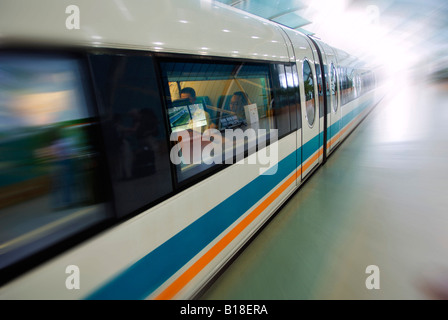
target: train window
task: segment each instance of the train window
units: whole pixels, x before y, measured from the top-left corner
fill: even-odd
[[[366,72],[362,74],[361,79],[362,77],[362,86],[361,84],[362,90],[363,92],[367,92],[373,89],[375,85],[375,77],[373,72],[371,71],[366,71]]]
[[[118,216],[122,216],[150,205],[173,190],[168,145],[168,141],[160,95],[154,68],[153,57],[146,55],[140,55],[129,52],[125,54],[98,53],[90,55],[90,60],[100,103],[100,115],[103,120],[106,150],[108,157],[115,204]]]
[[[109,217],[104,204],[105,196],[100,185],[102,179],[97,140],[97,128],[98,120],[92,110],[90,97],[85,86],[86,74],[80,59],[74,56],[32,52],[5,51],[0,56],[0,249],[0,270],[97,223]]]
[[[331,77],[330,81],[331,91],[330,89],[331,95],[331,101],[332,107],[334,112],[336,112],[338,108],[337,95],[337,80],[336,69],[334,66],[334,64],[331,64],[331,72],[330,77]]]
[[[300,101],[299,90],[299,82],[296,65],[286,65],[285,68],[287,81],[288,83],[288,88],[287,92],[289,97],[290,115],[290,120],[291,126],[290,130],[298,130],[298,118],[297,114],[299,114],[299,106],[298,102]]]
[[[367,92],[369,90],[368,85],[367,76],[368,72],[364,71],[365,72],[362,72],[360,76],[361,80],[361,94],[363,94]]]
[[[176,166],[177,181],[180,183],[221,163],[233,163],[232,158],[242,159],[249,145],[253,146],[255,141],[253,136],[246,136],[232,139],[233,143],[225,144],[229,139],[216,138],[218,132],[221,138],[231,129],[242,129],[246,134],[248,128],[259,129],[266,129],[266,134],[269,135],[269,129],[277,128],[271,112],[272,104],[269,66],[255,63],[224,63],[194,62],[165,60],[160,63],[166,99],[166,112],[170,128],[171,139],[177,148],[172,161]],[[214,146],[212,152],[205,152],[210,146]],[[214,134],[212,138],[203,138],[208,134]],[[222,148],[218,149],[219,142]]]
[[[326,110],[327,112],[327,114],[331,112],[332,109],[331,104],[331,84],[330,86],[331,80],[331,65],[329,66],[326,64],[324,64],[325,83],[326,95],[326,100],[328,105]],[[329,69],[330,67],[330,71]]]
[[[321,65],[316,63],[315,66],[317,83],[318,91],[318,96],[319,110],[319,114],[323,116],[324,112],[323,113],[324,105],[324,99],[323,84],[321,72]]]
[[[340,70],[340,86],[341,104],[342,106],[346,104],[348,100],[347,98],[348,94],[348,86],[347,69],[343,67],[341,67]]]
[[[375,80],[373,72],[369,71],[368,71],[363,74],[363,78],[362,83],[363,83],[362,87],[364,91],[365,92],[366,92],[373,89],[375,84]]]
[[[315,101],[314,86],[313,73],[309,63],[306,59],[303,64],[303,75],[305,91],[306,106],[306,113],[305,113],[309,126],[313,126],[314,123],[316,110],[315,109]]]
[[[299,83],[300,83],[297,69],[297,65],[293,65],[292,68],[293,88],[291,89],[294,100],[296,104],[296,112],[295,112],[297,119],[296,121],[297,125],[297,129],[300,129],[302,124],[301,114],[300,107],[300,96]]]
[[[357,71],[354,77],[354,86],[355,90],[354,97],[356,98],[360,96],[361,94],[362,87],[361,86],[361,80],[360,76],[358,72]]]
[[[292,106],[288,86],[293,84],[293,81],[288,81],[287,77],[287,73],[285,71],[285,65],[281,64],[273,64],[271,67],[273,82],[272,84],[275,98],[272,101],[272,113],[273,113],[276,125],[279,131],[279,136],[282,137],[283,136],[291,131],[291,122],[290,117],[292,114]]]
[[[293,78],[292,65],[284,65],[284,72],[282,75],[284,79],[285,89],[286,99],[286,103],[285,107],[289,108],[289,113],[287,116],[289,123],[288,128],[289,126],[289,131],[297,129],[296,107],[293,94],[294,83]]]
[[[355,74],[355,70],[351,68],[349,68],[347,72],[347,101],[345,102],[349,102],[352,101],[355,97],[355,78],[354,80]]]

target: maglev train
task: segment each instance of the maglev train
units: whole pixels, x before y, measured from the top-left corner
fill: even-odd
[[[111,0],[36,1],[2,0],[0,9],[0,299],[195,299],[256,233],[300,187],[372,109],[380,98],[375,72],[360,60],[313,37],[213,1],[199,0],[167,0],[163,1]]]

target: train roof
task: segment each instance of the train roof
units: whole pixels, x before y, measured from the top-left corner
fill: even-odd
[[[85,0],[65,1],[43,0],[36,1],[14,0],[2,0],[0,4],[0,44],[11,42],[45,44],[71,45],[92,47],[134,49],[186,54],[244,58],[275,61],[289,61],[288,53],[284,38],[279,26],[269,21],[210,0],[162,0],[143,1],[139,0]],[[80,28],[69,30],[66,26],[66,20],[72,15],[65,10],[71,5],[76,5],[79,9]]]

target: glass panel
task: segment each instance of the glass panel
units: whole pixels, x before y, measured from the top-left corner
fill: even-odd
[[[305,91],[306,107],[306,116],[309,126],[313,126],[315,118],[315,102],[314,85],[313,74],[309,62],[305,60],[303,64],[303,74]]]
[[[347,93],[347,102],[348,102],[352,101],[355,97],[355,88],[354,69],[350,68],[347,71],[347,82],[348,80],[347,88],[348,86]]]
[[[297,125],[297,114],[299,109],[296,101],[297,95],[295,94],[299,92],[298,87],[298,83],[296,67],[293,65],[286,65],[285,67],[286,75],[288,86],[287,92],[289,100],[289,116],[291,125],[290,130],[297,130],[298,126]]]
[[[367,92],[373,89],[375,85],[375,80],[374,73],[370,71],[366,71],[361,75],[362,81],[361,87],[362,89],[362,93]]]
[[[293,92],[294,100],[296,104],[296,113],[297,119],[296,121],[297,125],[297,129],[300,129],[302,126],[302,121],[301,117],[302,117],[301,113],[300,104],[300,95],[299,84],[300,82],[298,73],[297,69],[297,65],[292,66],[293,74],[293,79],[294,87]]]
[[[324,103],[323,83],[322,79],[321,70],[321,65],[319,64],[315,64],[316,75],[318,91],[318,97],[319,109],[320,115],[323,115]]]
[[[331,104],[331,84],[330,86],[331,80],[331,66],[333,65],[328,66],[327,64],[324,64],[325,84],[325,88],[326,92],[325,92],[327,104],[327,114],[331,112],[332,109]]]
[[[347,91],[348,86],[347,69],[343,67],[340,67],[340,73],[339,71],[340,79],[340,86],[341,104],[342,106],[346,104],[347,102],[347,98],[348,94]]]
[[[274,116],[276,127],[279,131],[279,137],[282,137],[287,134],[291,131],[290,111],[289,104],[290,104],[288,96],[288,85],[287,78],[285,72],[285,66],[282,64],[273,64],[271,66],[273,81],[273,87],[275,92],[274,96],[275,98],[272,104],[272,111]]]
[[[355,84],[354,82],[355,88],[355,98],[359,97],[361,94],[362,89],[361,84],[361,78],[359,74],[360,73],[356,73],[355,78]]]
[[[269,65],[251,64],[179,62],[161,62],[162,75],[166,96],[167,116],[169,120],[171,137],[173,144],[171,161],[176,165],[177,178],[178,182],[184,181],[220,163],[231,163],[236,155],[237,160],[244,158],[244,151],[256,142],[253,136],[223,137],[231,129],[241,129],[245,133],[250,129],[266,129],[266,135],[275,125],[272,113],[272,104]]]
[[[332,105],[334,112],[336,112],[338,108],[337,93],[337,80],[336,69],[332,63],[331,66],[331,90],[331,97]]]
[[[89,109],[89,103],[83,84],[86,76],[78,59],[64,56],[9,52],[0,55],[0,251],[0,269],[39,250],[106,218],[106,212],[103,204],[104,196],[101,192],[100,182],[104,182],[95,140],[98,136],[97,129],[97,119]]]
[[[101,101],[101,116],[105,119],[103,126],[106,139],[106,145],[112,178],[115,204],[118,215],[122,216],[140,209],[152,203],[169,193],[173,190],[165,123],[152,57],[129,54],[125,55],[97,54],[90,57],[96,85]],[[194,72],[190,66],[188,73]]]

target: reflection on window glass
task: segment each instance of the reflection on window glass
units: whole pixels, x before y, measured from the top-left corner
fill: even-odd
[[[315,106],[314,85],[313,74],[309,62],[305,60],[303,64],[303,74],[305,91],[306,107],[306,117],[309,125],[312,126],[314,122],[315,116]]]
[[[315,68],[317,84],[318,94],[319,113],[322,114],[323,114],[324,105],[324,101],[323,84],[321,72],[321,68],[320,64],[315,64]]]
[[[171,133],[175,133],[179,138],[181,150],[179,150],[180,163],[176,165],[178,181],[183,181],[211,167],[220,162],[229,163],[228,155],[237,156],[245,150],[238,147],[251,142],[252,137],[236,137],[234,143],[225,144],[229,141],[224,138],[225,129],[240,129],[244,131],[249,128],[258,129],[270,129],[275,127],[271,111],[271,91],[269,65],[252,64],[176,62],[162,62],[161,66],[166,95],[167,115],[169,121]],[[202,150],[214,143],[216,147],[221,144],[221,158],[208,159],[206,154]],[[215,136],[210,142],[200,138],[205,132],[210,133],[213,128],[215,133],[219,132],[221,138]],[[194,158],[194,146],[199,146],[200,153],[199,158]]]
[[[355,97],[355,88],[354,73],[354,69],[349,68],[347,72],[347,76],[348,82],[347,87],[348,85],[347,94],[347,102],[348,102],[352,101]]]
[[[290,127],[288,131],[297,130],[298,127],[297,122],[297,111],[299,107],[296,102],[300,100],[299,93],[299,88],[298,90],[299,83],[297,71],[296,67],[292,65],[285,65],[285,70],[287,79],[288,87],[286,91],[288,98],[289,113]]]
[[[365,71],[360,75],[361,81],[361,90],[362,94],[363,94],[373,89],[375,85],[375,82],[374,73],[370,71]]]
[[[78,60],[59,56],[50,56],[8,53],[0,55],[0,249],[0,269],[60,239],[85,228],[106,217],[102,203],[103,199],[98,190],[99,161],[93,140],[96,122],[88,108],[86,97],[81,80],[84,76]]]
[[[287,77],[285,73],[286,66],[283,64],[272,64],[271,67],[272,76],[273,84],[272,82],[273,94],[274,98],[272,101],[272,106],[271,113],[275,120],[275,125],[278,130],[279,138],[291,132],[291,115],[294,102],[292,98],[290,101],[291,92],[289,92],[289,87],[294,85],[294,82],[289,83]]]
[[[338,108],[337,97],[337,81],[336,70],[333,64],[331,64],[331,75],[330,73],[331,78],[330,82],[331,88],[331,101],[334,112],[336,112]]]
[[[90,57],[95,84],[101,99],[103,123],[106,139],[106,151],[108,156],[111,173],[115,207],[118,215],[122,216],[137,211],[161,198],[172,191],[172,183],[166,132],[163,124],[164,120],[157,81],[155,74],[153,61],[151,56],[130,54],[126,55],[104,54],[98,53]],[[178,122],[183,120],[179,118]]]
[[[349,86],[347,72],[347,68],[343,67],[341,67],[340,70],[340,87],[341,103],[342,107],[344,105],[348,102],[348,91]]]
[[[359,74],[357,74],[356,73],[354,82],[355,90],[355,98],[359,97],[361,93],[362,88],[361,87],[361,79]]]

